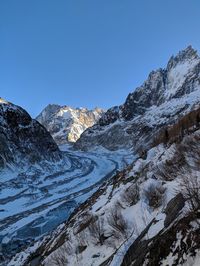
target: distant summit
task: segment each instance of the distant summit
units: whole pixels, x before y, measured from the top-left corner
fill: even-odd
[[[88,110],[87,108],[74,108],[67,106],[62,106],[54,104],[49,104],[39,115],[36,119],[50,132],[57,144],[63,144],[71,142],[76,142],[79,138],[82,133],[89,127],[93,126],[100,118],[104,112],[102,108],[96,108],[92,110]]]

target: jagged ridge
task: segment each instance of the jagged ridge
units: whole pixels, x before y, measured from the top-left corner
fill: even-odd
[[[183,115],[188,112],[198,104],[200,99],[200,59],[195,50],[190,46],[184,50],[179,52],[177,56],[172,56],[167,65],[166,69],[159,69],[150,73],[148,78],[141,87],[137,88],[134,92],[129,94],[124,104],[110,109],[104,114],[94,126],[84,132],[76,144],[77,148],[86,149],[95,146],[101,145],[106,148],[113,150],[125,147],[138,147],[139,142],[141,146],[146,146],[159,128],[165,124],[172,124],[181,115]]]

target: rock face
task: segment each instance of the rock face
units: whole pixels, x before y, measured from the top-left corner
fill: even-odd
[[[51,104],[44,109],[36,119],[50,132],[57,144],[63,144],[71,142],[76,142],[79,138],[83,131],[84,131],[89,127],[93,126],[100,118],[104,111],[100,108],[96,108],[93,110],[89,110],[85,108],[77,108],[75,109],[68,106],[62,106]]]
[[[161,265],[169,265],[169,260],[173,263],[170,265],[197,265],[191,257],[195,257],[196,254],[198,254],[200,247],[200,229],[198,225],[195,226],[194,216],[188,215],[177,222],[173,224],[169,227],[165,228],[152,239],[145,238],[145,234],[147,235],[149,228],[146,229],[146,232],[137,239],[130,247],[125,256],[121,265],[122,266],[130,265],[131,266],[150,265],[148,266]]]
[[[33,164],[42,160],[54,161],[59,160],[62,156],[56,144],[46,129],[35,120],[31,118],[27,112],[20,107],[6,101],[0,98],[0,121],[1,125],[0,130],[0,165],[2,169],[7,165],[11,164],[15,164],[19,166],[26,162]]]
[[[184,207],[185,201],[185,200],[182,194],[180,193],[178,193],[167,205],[166,210],[165,208],[166,217],[164,223],[165,227],[167,227],[176,219],[178,215],[180,210]]]
[[[141,87],[137,88],[134,92],[129,94],[124,104],[112,108],[102,115],[98,122],[92,127],[84,132],[81,137],[76,143],[76,147],[84,149],[100,145],[111,150],[115,150],[120,148],[135,147],[143,145],[146,146],[159,128],[166,124],[172,124],[181,116],[187,113],[199,103],[200,97],[200,59],[195,50],[190,46],[180,52],[176,56],[172,56],[165,69],[159,69],[150,73],[148,78]]]

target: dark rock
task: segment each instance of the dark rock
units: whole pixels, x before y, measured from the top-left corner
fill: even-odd
[[[185,204],[185,200],[182,194],[183,193],[178,193],[175,197],[171,199],[167,205],[167,206],[164,212],[165,212],[166,216],[164,223],[165,227],[168,227],[177,217],[180,211],[181,211]]]
[[[191,223],[194,219],[193,215],[189,215],[179,220],[171,226],[166,229],[160,231],[154,238],[148,239],[148,234],[145,240],[144,235],[148,232],[149,226],[147,227],[130,247],[127,252],[122,262],[121,266],[128,266],[126,265],[135,266],[140,266],[144,265],[153,266],[163,265],[163,261],[169,256],[171,261],[173,258],[173,265],[176,266],[181,265],[191,256],[195,256],[200,248],[200,228],[196,227],[192,227]]]
[[[124,104],[121,108],[122,110],[122,116],[125,120],[129,120],[131,119],[135,116],[144,114],[147,109],[153,105],[159,105],[164,102],[164,98],[163,94],[165,90],[166,71],[162,69],[159,69],[159,70],[151,72],[146,82],[139,88],[137,88],[134,92],[129,94]]]
[[[82,253],[87,247],[87,245],[80,245],[77,247],[78,253]]]
[[[92,257],[92,258],[96,258],[100,257],[100,253],[96,254],[95,253]]]

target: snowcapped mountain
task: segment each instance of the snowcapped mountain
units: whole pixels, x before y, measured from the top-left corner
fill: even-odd
[[[138,88],[133,92],[129,94],[124,104],[112,108],[105,112],[99,121],[92,127],[86,130],[76,144],[77,148],[85,149],[92,148],[99,145],[111,150],[127,147],[127,148],[134,147],[134,150],[140,149],[145,149],[152,140],[158,130],[166,125],[172,124],[176,121],[178,117],[182,116],[187,113],[192,109],[194,109],[196,104],[198,105],[200,100],[200,59],[195,50],[190,46],[180,52],[176,56],[172,56],[165,69],[159,69],[150,73],[148,79],[144,82],[142,86]]]
[[[53,104],[49,104],[39,115],[36,119],[44,126],[46,127],[53,137],[57,144],[63,144],[71,142],[76,142],[79,138],[83,131],[84,131],[89,127],[93,126],[97,122],[104,112],[101,108],[96,108],[93,110],[89,110],[86,108],[72,108],[68,106],[61,106]]]
[[[200,59],[195,51],[190,46],[170,59],[166,68],[151,72],[146,82],[127,97],[126,101],[123,105],[109,109],[94,126],[85,131],[75,145],[83,149],[94,148],[93,155],[103,147],[112,150],[126,149],[131,148],[134,155],[132,162],[122,170],[115,173],[111,178],[107,179],[95,193],[76,209],[69,219],[42,240],[15,256],[9,265],[39,265],[52,266],[59,265],[90,266],[111,265],[109,266],[132,265],[136,266],[149,265],[153,266],[162,265],[199,265],[200,257],[199,221],[200,217],[200,185],[199,168],[200,155],[199,151],[200,129]],[[116,152],[109,153],[107,149],[107,153],[116,156]]]
[[[77,150],[60,152],[63,159],[57,164],[57,170],[40,165],[40,173],[26,172],[25,178],[21,179],[24,175],[12,176],[3,176],[4,185],[2,190],[0,200],[2,217],[0,221],[0,239],[2,243],[0,253],[0,262],[4,260],[8,266],[55,266],[59,265],[88,266],[121,266],[195,265],[199,265],[200,259],[200,151],[200,59],[195,50],[190,46],[170,59],[166,68],[151,72],[144,84],[129,95],[123,105],[112,108],[105,112],[95,125],[85,130],[74,145],[78,149],[86,150],[90,148],[90,152]],[[47,128],[49,124],[57,126],[52,117],[61,111],[60,106],[52,105],[46,114]],[[62,132],[62,125],[57,132]],[[12,206],[17,206],[13,212]],[[16,179],[20,185],[16,185]],[[21,124],[19,120],[17,127]]]

